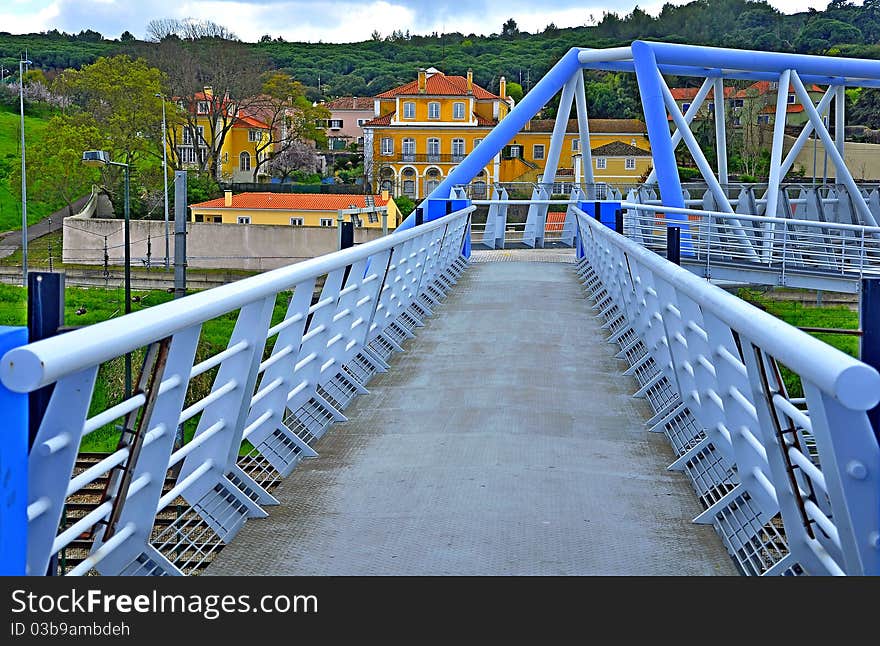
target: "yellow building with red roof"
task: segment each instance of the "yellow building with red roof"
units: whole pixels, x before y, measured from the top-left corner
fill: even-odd
[[[224,197],[190,205],[191,221],[246,225],[264,224],[315,227],[336,227],[339,210],[361,209],[366,211],[355,215],[356,225],[371,228],[382,228],[382,219],[379,209],[386,209],[388,229],[394,229],[402,219],[400,212],[393,200],[382,195],[324,194],[302,194],[263,192],[250,192],[235,194],[231,191],[226,191]],[[350,221],[351,216],[347,214],[345,220]]]

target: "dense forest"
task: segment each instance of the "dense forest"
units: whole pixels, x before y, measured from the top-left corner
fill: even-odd
[[[346,95],[374,95],[413,78],[418,67],[435,66],[450,74],[462,74],[472,68],[477,82],[487,88],[497,88],[500,75],[523,86],[525,93],[571,46],[604,47],[626,44],[635,39],[652,39],[697,44],[794,52],[880,58],[880,0],[867,0],[860,6],[841,0],[832,0],[825,10],[785,15],[766,3],[747,0],[698,0],[681,6],[666,4],[656,17],[637,7],[625,16],[606,12],[603,16],[584,15],[584,27],[558,28],[554,25],[519,25],[511,18],[489,36],[453,33],[418,35],[397,31],[387,34],[375,32],[364,42],[349,44],[286,42],[268,33],[251,46],[268,66],[289,74],[306,86],[306,94],[311,101]],[[0,65],[14,71],[23,52],[50,77],[66,68],[79,68],[103,55],[138,54],[152,45],[127,31],[117,40],[109,40],[91,29],[72,35],[55,30],[38,34],[16,35],[0,32]],[[594,102],[617,104],[619,117],[638,106],[618,104],[632,101],[633,93],[619,81],[595,75]]]

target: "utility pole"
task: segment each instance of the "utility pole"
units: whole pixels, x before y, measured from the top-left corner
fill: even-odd
[[[22,204],[22,281],[23,287],[27,287],[28,248],[27,247],[27,194],[26,171],[25,139],[24,118],[23,91],[23,65],[32,63],[25,58],[19,60],[20,84],[20,123],[21,145],[21,182]]]

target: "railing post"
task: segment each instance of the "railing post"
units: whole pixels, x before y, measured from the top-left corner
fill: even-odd
[[[340,249],[346,249],[354,246],[354,226],[353,222],[340,222]]]
[[[680,265],[680,237],[681,229],[677,226],[670,226],[667,223],[667,259],[677,265]]]
[[[65,286],[64,273],[28,272],[28,342],[32,343],[56,335],[64,323],[64,292]],[[32,446],[47,406],[51,397],[54,385],[50,385],[28,394],[29,422],[28,447]]]
[[[594,215],[595,219],[601,223],[601,202],[599,201],[594,201]]]
[[[3,539],[0,543],[0,576],[20,576],[25,574],[28,523],[27,522],[28,442],[28,395],[12,392],[0,383],[0,408],[3,412],[4,438],[0,445],[0,535]],[[28,340],[27,328],[0,326],[0,356],[4,355],[8,350],[26,344]]]
[[[615,210],[615,231],[622,235],[624,232],[623,209],[619,208]]]
[[[860,306],[860,329],[862,330],[860,356],[861,361],[875,368],[880,370],[880,279],[876,278],[861,279]],[[880,443],[880,405],[867,412],[876,437]]]

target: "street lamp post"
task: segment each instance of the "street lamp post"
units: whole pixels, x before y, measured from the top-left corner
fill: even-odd
[[[169,256],[170,252],[169,239],[169,213],[168,190],[167,156],[166,133],[166,125],[165,96],[158,92],[155,96],[162,99],[162,140],[164,187],[164,224],[165,246],[165,270],[168,271],[170,267],[170,260]]]
[[[108,152],[100,150],[83,151],[82,164],[93,167],[100,167],[108,165],[122,167],[124,171],[124,287],[125,297],[124,310],[127,315],[131,312],[130,237],[130,164],[111,161]],[[131,353],[125,353],[125,399],[130,398],[132,391]]]
[[[23,66],[26,64],[31,64],[31,61],[23,59],[19,61],[20,83],[20,122],[21,144],[21,181],[22,203],[22,260],[23,264],[22,268],[23,286],[27,288],[27,268],[28,264],[27,253],[27,195],[25,145],[24,114],[23,95]]]

